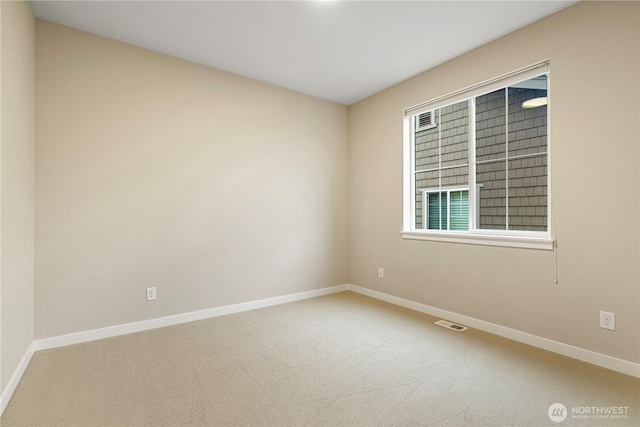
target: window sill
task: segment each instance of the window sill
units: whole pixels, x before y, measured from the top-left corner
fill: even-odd
[[[554,244],[552,238],[546,238],[522,236],[503,236],[478,234],[464,233],[441,233],[414,231],[401,231],[402,239],[422,240],[466,244],[520,248],[544,250],[553,250]]]

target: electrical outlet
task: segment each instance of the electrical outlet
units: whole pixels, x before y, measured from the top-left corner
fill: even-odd
[[[147,287],[146,290],[147,301],[157,300],[157,294],[156,287]]]
[[[600,311],[600,326],[601,328],[611,330],[615,330],[615,313]]]
[[[382,268],[378,268],[378,277],[380,278],[384,278],[384,269]]]

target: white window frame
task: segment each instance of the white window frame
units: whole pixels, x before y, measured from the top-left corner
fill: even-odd
[[[479,189],[476,183],[475,128],[475,98],[484,94],[505,88],[543,74],[547,74],[547,98],[551,100],[551,81],[549,60],[545,60],[527,67],[437,98],[406,109],[404,113],[403,140],[403,221],[402,238],[457,243],[549,250],[553,249],[553,234],[551,184],[551,134],[550,130],[551,102],[547,107],[547,231],[493,230],[476,228],[479,221],[478,215]],[[470,225],[468,231],[454,230],[431,230],[415,228],[415,164],[414,153],[416,126],[415,115],[467,100],[469,104],[469,186],[464,188],[469,190],[469,213]],[[435,191],[444,191],[449,189],[443,187],[438,189],[428,189]]]

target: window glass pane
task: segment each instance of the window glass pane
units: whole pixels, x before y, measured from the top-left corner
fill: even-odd
[[[537,153],[543,153],[547,151],[547,76],[540,76],[509,87],[508,127],[509,157],[519,156]]]
[[[443,189],[448,187],[468,185],[469,171],[468,167],[469,155],[468,101],[465,101],[447,106],[437,110],[436,116],[441,127],[441,184]]]
[[[433,230],[447,230],[447,192],[437,193],[427,193],[428,219],[428,229]]]
[[[438,168],[439,164],[438,126],[421,131],[417,131],[415,135],[415,170],[417,171]]]
[[[446,192],[441,196],[437,196],[441,189],[453,187],[468,186],[469,176],[469,101],[464,101],[427,112],[414,117],[415,135],[414,134],[415,146],[414,156],[415,162],[415,187],[414,202],[415,212],[414,225],[416,229],[428,229],[447,230],[448,217],[446,212],[447,196]],[[429,203],[434,205],[428,220],[424,220]],[[425,191],[432,194],[438,199],[423,200]]]
[[[479,194],[479,211],[477,228],[482,229],[506,229],[506,160],[493,162],[478,164],[476,168],[476,182]]]
[[[464,166],[447,168],[441,171],[442,181],[442,188],[445,189],[448,187],[454,187],[467,186],[469,177],[469,171],[468,166]]]
[[[438,188],[439,184],[439,172],[438,169],[426,172],[419,172],[415,174],[415,229],[424,229],[425,225],[423,222],[423,194],[424,190],[429,189]]]
[[[509,188],[508,192],[509,220],[509,230],[547,231],[547,154],[536,156],[509,160]]]
[[[468,137],[469,133],[468,124],[468,101],[465,101],[447,106],[437,110],[436,116],[438,123],[441,127],[441,153],[442,167],[446,168],[451,166],[468,165]]]
[[[476,98],[476,161],[481,162],[489,160],[504,159],[506,154],[506,143],[505,120],[506,109],[505,88]]]
[[[468,190],[463,190],[459,191],[451,191],[449,197],[450,219],[450,230],[468,230],[469,220],[468,214],[469,212]]]

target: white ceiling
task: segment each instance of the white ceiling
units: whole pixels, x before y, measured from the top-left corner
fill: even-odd
[[[69,1],[32,1],[35,15],[40,18],[272,84],[347,105],[351,104],[575,3],[575,1],[292,1],[286,2],[264,1]]]

